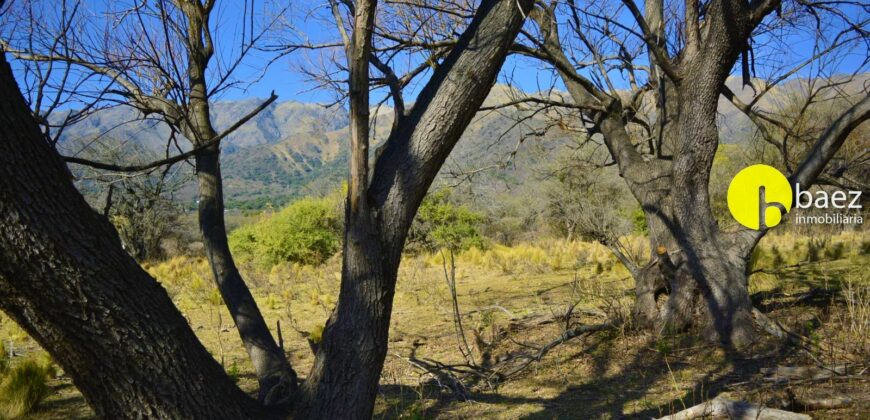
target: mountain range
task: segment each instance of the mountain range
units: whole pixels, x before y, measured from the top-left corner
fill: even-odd
[[[258,208],[270,203],[277,205],[307,194],[321,194],[337,188],[345,178],[348,156],[348,120],[346,110],[338,106],[328,107],[321,104],[286,101],[273,103],[222,141],[222,168],[228,207]],[[532,188],[524,185],[538,179],[542,169],[554,162],[576,136],[568,127],[554,123],[553,112],[533,115],[527,110],[510,107],[501,109],[481,111],[468,128],[442,170],[441,183],[452,183],[473,176],[482,181],[475,188],[501,193]],[[97,112],[65,130],[58,147],[65,154],[107,159],[93,154],[93,143],[111,145],[115,158],[126,163],[142,163],[191,148],[182,137],[171,143],[171,132],[163,122],[141,118],[132,108],[114,107]],[[749,137],[753,127],[748,119],[724,99],[720,104],[721,142],[736,143]],[[261,99],[252,98],[238,101],[219,101],[212,104],[212,119],[219,131],[225,129],[260,104]],[[382,141],[392,122],[392,110],[384,107],[371,114],[378,116],[373,125],[373,143]],[[485,108],[523,95],[506,85],[495,85],[486,101]],[[770,105],[789,94],[800,90],[800,83],[792,82],[776,88],[759,106]],[[734,79],[728,85],[746,102],[754,93]],[[195,199],[195,188],[191,183],[179,191],[178,198],[189,203]],[[867,78],[852,83],[856,92]]]

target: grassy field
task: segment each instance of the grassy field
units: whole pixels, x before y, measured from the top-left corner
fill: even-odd
[[[791,235],[767,236],[755,256],[750,286],[758,306],[786,327],[806,337],[805,344],[777,352],[760,332],[759,356],[730,359],[720,350],[685,335],[661,338],[625,326],[568,340],[511,377],[467,378],[463,393],[413,364],[413,359],[451,365],[466,364],[460,349],[441,254],[406,257],[401,269],[391,326],[389,351],[383,372],[376,412],[377,418],[646,418],[672,413],[720,394],[780,408],[791,396],[847,395],[854,401],[849,408],[816,412],[822,418],[870,417],[867,375],[861,373],[870,358],[870,234],[852,233],[831,237],[827,241]],[[545,241],[538,243],[467,251],[456,256],[458,297],[466,339],[476,364],[500,363],[534,353],[564,332],[567,326],[602,323],[600,314],[625,315],[630,311],[633,283],[627,271],[600,245],[579,242]],[[337,256],[318,267],[284,264],[271,267],[245,266],[242,271],[275,335],[280,322],[285,350],[295,369],[304,376],[314,359],[308,340],[316,341],[337,297],[341,261]],[[244,389],[253,392],[256,384],[236,330],[212,282],[207,262],[203,258],[177,257],[144,267],[161,282],[203,343]],[[87,418],[92,414],[63,371],[49,381],[50,393],[30,418]],[[846,376],[782,384],[765,380],[765,367],[846,365]],[[0,333],[7,352],[12,348],[11,366],[40,353],[36,344],[6,317],[0,324]],[[632,252],[640,256],[649,253],[642,238],[627,239]]]

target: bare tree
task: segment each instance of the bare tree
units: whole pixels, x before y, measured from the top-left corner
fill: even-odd
[[[217,286],[234,321],[251,360],[260,385],[260,400],[269,405],[285,402],[296,389],[296,376],[270,332],[230,253],[226,234],[222,180],[220,166],[220,141],[274,101],[275,94],[219,134],[212,121],[210,102],[215,96],[239,83],[233,74],[269,29],[269,24],[260,29],[245,24],[239,48],[228,56],[215,56],[217,22],[211,21],[216,5],[216,0],[158,0],[116,5],[104,11],[93,10],[81,11],[87,6],[77,1],[65,1],[54,24],[37,19],[33,9],[50,6],[37,1],[24,2],[5,18],[21,23],[13,26],[0,45],[43,77],[35,82],[39,89],[29,89],[34,114],[41,118],[47,131],[53,126],[46,114],[57,108],[56,101],[77,99],[89,110],[112,104],[128,106],[142,117],[155,117],[169,126],[172,134],[167,141],[167,158],[156,162],[132,167],[71,157],[68,161],[101,169],[132,172],[149,171],[193,157],[199,189],[199,225],[205,249]],[[54,88],[57,100],[44,111],[40,99],[58,77],[65,82]],[[177,132],[188,141],[192,150],[183,153],[175,138]],[[67,72],[60,76],[50,75],[53,66],[65,66]],[[76,121],[65,118],[56,130]],[[79,82],[69,89],[67,79]],[[179,150],[175,157],[169,156],[172,149]],[[70,75],[70,68],[83,74]],[[15,31],[22,23],[26,30]],[[106,19],[93,19],[102,14]]]
[[[484,1],[477,8],[472,21],[443,59],[431,65],[436,68],[408,111],[400,106],[402,85],[389,76],[394,73],[387,64],[369,52],[373,29],[361,24],[373,19],[375,2],[359,2],[348,9],[355,23],[351,34],[343,37],[348,52],[349,88],[352,114],[352,158],[346,214],[346,223],[341,290],[338,304],[327,323],[312,373],[304,387],[310,404],[307,410],[330,417],[353,412],[364,416],[371,412],[378,378],[387,349],[387,336],[398,267],[407,234],[421,201],[445,160],[488,93],[530,6],[530,2],[500,1]],[[371,64],[385,75],[396,110],[392,129],[378,152],[372,169],[367,162],[369,142],[368,107],[370,80],[366,69]],[[326,404],[341,398],[347,401],[339,407]],[[335,12],[340,28],[344,27],[340,12]]]
[[[139,266],[122,248],[117,233],[105,217],[93,211],[73,185],[68,168],[46,140],[33,118],[14,81],[10,67],[2,55],[0,59],[0,88],[5,99],[0,102],[0,172],[0,263],[0,307],[46,349],[71,377],[97,415],[108,418],[121,418],[139,415],[160,418],[260,418],[268,414],[237,387],[199,341],[164,289]]]
[[[256,408],[234,387],[200,345],[163,290],[122,252],[116,236],[104,219],[91,211],[73,188],[62,162],[44,141],[14,83],[10,69],[4,64],[0,70],[4,94],[13,100],[3,102],[1,167],[5,175],[0,182],[2,226],[0,230],[0,304],[72,375],[99,415],[119,417],[133,413],[166,418],[189,417],[256,417]],[[339,301],[326,326],[322,343],[300,397],[294,401],[298,416],[309,418],[368,418],[372,414],[379,376],[384,361],[397,272],[406,235],[419,205],[436,174],[490,89],[531,5],[530,1],[485,0],[478,6],[459,39],[441,61],[407,113],[401,113],[371,170],[364,164],[367,130],[354,130],[354,163],[350,178],[356,180],[348,195],[342,281]],[[373,28],[366,25],[375,9],[375,2],[357,2],[351,12],[355,25],[347,47],[353,72],[354,112],[364,113],[369,81],[364,68],[372,58],[364,53]],[[353,119],[363,128],[366,119],[356,115]],[[204,103],[194,115],[205,118]],[[201,72],[190,78],[200,87]],[[203,60],[203,55],[192,54],[192,59]],[[55,215],[63,227],[53,224]],[[24,158],[32,164],[17,164]]]
[[[607,247],[632,274],[638,273],[639,268],[634,256],[621,237],[630,233],[630,224],[627,220],[625,212],[626,208],[621,197],[625,192],[621,185],[615,185],[603,171],[597,171],[584,163],[570,162],[560,162],[555,165],[549,186],[545,192],[547,199],[547,215],[568,240],[580,239],[595,241]]]
[[[764,68],[770,83],[785,80],[807,65],[832,52],[866,48],[867,8],[859,3],[844,2],[834,6],[825,2],[764,0],[748,2],[726,0],[673,2],[646,1],[642,11],[633,0],[580,4],[574,1],[539,3],[532,16],[537,24],[536,32],[524,32],[525,40],[513,47],[517,53],[540,60],[554,70],[567,89],[572,101],[564,106],[581,109],[588,139],[602,139],[632,194],[644,210],[649,228],[653,262],[636,274],[636,316],[643,324],[675,330],[701,324],[707,337],[729,347],[742,347],[752,341],[752,308],[748,293],[746,267],[752,248],[765,232],[722,232],[713,216],[708,188],[713,160],[720,138],[717,116],[719,97],[735,98],[725,84],[738,62],[744,84],[750,84],[754,56],[773,57]],[[818,137],[789,180],[811,185],[851,131],[870,116],[866,91]],[[778,40],[785,35],[815,39],[815,48],[809,57],[790,58],[788,45]],[[655,297],[667,289],[671,296],[660,312]],[[754,102],[737,106],[755,116]]]

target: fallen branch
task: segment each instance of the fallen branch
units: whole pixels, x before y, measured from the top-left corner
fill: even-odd
[[[803,345],[807,338],[792,332],[787,329],[774,320],[769,317],[756,308],[752,308],[752,315],[757,325],[769,334],[775,337],[794,345]]]
[[[805,395],[797,395],[790,388],[787,392],[791,404],[791,408],[799,409],[803,411],[823,410],[827,410],[843,408],[851,406],[854,402],[853,399],[845,396],[835,396],[831,397],[815,398]]]
[[[761,373],[766,374],[764,381],[781,382],[786,382],[790,381],[811,379],[815,380],[820,379],[827,379],[836,376],[841,376],[846,375],[846,365],[820,367],[804,366],[793,367],[783,366],[773,368],[762,368]]]
[[[776,409],[769,408],[744,401],[734,401],[718,397],[710,401],[696,405],[687,409],[671,415],[659,418],[659,420],[686,420],[713,417],[714,418],[725,418],[735,420],[811,420],[811,417],[807,415]]]
[[[449,369],[445,369],[438,363],[432,363],[412,357],[407,358],[397,355],[395,356],[406,361],[414,367],[424,372],[424,374],[429,375],[438,387],[438,388],[448,392],[461,401],[466,401],[470,400],[470,395],[462,380],[452,373]]]
[[[517,355],[513,359],[523,359],[526,361],[503,375],[507,378],[515,375],[524,370],[533,363],[541,361],[546,354],[550,352],[553,348],[574,338],[600,331],[615,329],[617,325],[611,321],[606,323],[591,325],[581,325],[567,330],[558,337],[538,349],[536,353],[532,354],[525,354]]]

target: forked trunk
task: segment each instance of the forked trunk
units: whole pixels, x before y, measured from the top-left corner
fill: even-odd
[[[381,370],[387,352],[389,327],[398,268],[408,229],[426,192],[452,149],[490,91],[510,47],[532,5],[531,1],[483,0],[480,4],[471,23],[420,93],[410,112],[401,117],[378,155],[371,177],[362,177],[362,161],[350,175],[357,180],[349,193],[346,214],[342,278],[339,302],[328,320],[314,366],[304,386],[304,403],[297,415],[306,418],[371,418]],[[364,141],[354,147],[364,147]]]

